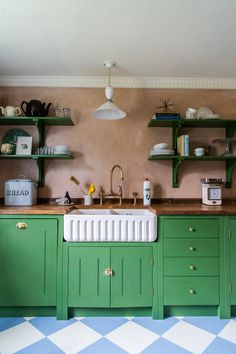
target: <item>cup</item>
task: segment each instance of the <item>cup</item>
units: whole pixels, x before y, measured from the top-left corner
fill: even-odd
[[[55,111],[56,117],[62,117],[62,115],[63,113],[61,108],[60,107],[56,107],[58,108],[55,108]]]
[[[92,205],[92,194],[87,194],[85,195],[84,196],[84,205]]]
[[[15,153],[15,145],[7,143],[5,143],[1,145],[1,154],[4,155],[11,155]]]
[[[195,118],[196,110],[196,109],[191,108],[187,108],[186,115],[186,119],[191,119]]]
[[[63,108],[63,116],[66,117],[70,117],[70,108]]]
[[[19,107],[10,106],[6,106],[4,109],[4,107],[0,107],[2,114],[6,117],[12,117],[19,116],[21,113],[21,111]]]
[[[197,156],[204,156],[205,155],[205,151],[204,148],[200,147],[199,148],[195,148],[194,151],[194,155]]]

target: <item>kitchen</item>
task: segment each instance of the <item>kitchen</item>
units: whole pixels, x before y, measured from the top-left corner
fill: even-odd
[[[34,9],[29,7],[32,17],[29,24],[40,13],[34,35],[42,46],[34,46],[34,52],[29,50],[25,42],[19,39],[15,25],[2,30],[11,45],[3,42],[3,61],[0,80],[1,106],[20,106],[21,102],[36,99],[51,105],[47,116],[55,117],[55,107],[69,107],[73,126],[45,126],[45,142],[47,146],[63,144],[70,146],[74,159],[49,159],[44,161],[44,185],[37,189],[39,203],[33,208],[1,206],[1,215],[10,226],[12,217],[22,223],[18,213],[35,221],[35,232],[39,227],[38,210],[46,203],[43,219],[52,234],[51,242],[56,242],[55,226],[58,231],[58,256],[66,250],[62,248],[63,228],[63,215],[72,207],[51,205],[56,199],[64,196],[67,190],[75,204],[83,207],[84,197],[77,185],[71,181],[71,175],[76,176],[85,190],[93,183],[96,188],[93,197],[95,205],[99,206],[99,186],[103,185],[105,192],[109,190],[111,168],[118,163],[124,171],[122,207],[133,208],[134,193],[138,193],[138,206],[142,208],[143,182],[148,177],[152,184],[152,208],[163,215],[161,225],[179,209],[179,215],[184,215],[186,221],[192,214],[193,220],[198,220],[197,226],[209,220],[205,227],[210,244],[219,236],[221,252],[216,254],[225,259],[221,264],[221,276],[226,273],[229,266],[226,260],[229,244],[223,244],[232,217],[235,213],[234,204],[236,193],[234,171],[231,188],[223,188],[223,207],[204,207],[201,203],[201,178],[226,178],[225,161],[216,160],[208,161],[183,161],[178,171],[178,188],[173,187],[173,176],[172,161],[164,160],[153,161],[148,159],[150,151],[155,144],[165,142],[172,146],[172,131],[170,127],[152,127],[148,126],[162,99],[169,99],[175,104],[174,110],[184,117],[188,108],[207,107],[224,119],[234,119],[236,106],[235,76],[229,56],[224,55],[228,49],[234,59],[234,45],[227,39],[214,57],[216,64],[211,63],[212,56],[203,40],[201,50],[190,46],[194,37],[201,34],[193,29],[192,38],[186,38],[189,47],[182,48],[183,43],[178,42],[177,57],[166,60],[159,58],[161,49],[155,59],[150,57],[151,45],[156,49],[155,36],[161,44],[161,37],[153,24],[150,28],[150,47],[145,43],[142,51],[130,52],[128,62],[122,55],[122,45],[129,43],[142,20],[131,12],[134,5],[131,0],[122,9],[121,5],[113,4],[117,16],[110,18],[99,34],[102,43],[112,36],[107,29],[113,30],[123,19],[123,27],[134,20],[130,33],[126,33],[127,42],[123,42],[115,31],[114,39],[114,50],[100,51],[97,46],[91,47],[92,34],[86,26],[86,60],[83,65],[79,55],[74,59],[71,55],[68,65],[64,56],[59,60],[57,54],[62,44],[72,44],[75,49],[78,37],[83,43],[81,34],[77,32],[77,38],[71,34],[78,24],[68,27],[69,33],[56,22],[67,22],[69,16],[85,26],[82,14],[90,11],[95,27],[98,20],[94,13],[102,14],[95,0],[87,5],[80,4],[81,15],[71,10],[66,16],[65,4],[62,0],[60,11],[47,4],[51,12],[38,3]],[[114,89],[114,103],[128,115],[125,119],[110,121],[95,118],[91,112],[105,102],[104,90],[107,84],[107,72],[102,63],[109,57],[117,61],[117,65],[111,70],[111,85]],[[39,167],[34,159],[13,159],[1,158],[1,181],[13,179],[21,175],[34,181],[38,180]],[[213,140],[225,137],[225,127],[182,128],[190,135],[190,149],[203,145],[211,145],[213,155],[220,156],[224,151],[223,144],[212,144]],[[212,337],[212,332],[207,332],[208,344],[216,345],[225,338],[229,347],[235,345],[231,332],[224,335],[223,323],[234,330],[235,319],[229,319],[229,306],[224,305],[221,315],[221,324],[222,336]],[[183,13],[194,9],[196,13],[192,13],[180,29],[207,15],[200,6],[192,3],[179,10],[177,5],[168,9],[174,25],[175,13],[183,18]],[[140,352],[153,344],[157,349],[162,332],[155,329],[142,339],[148,341],[146,347],[132,347],[132,343],[121,344],[119,349],[128,352]],[[15,22],[18,14],[23,20],[28,12],[16,4],[3,2],[1,27],[12,16]],[[188,319],[179,323],[174,313],[161,320],[161,305],[164,301],[158,298],[156,307],[157,327],[160,321],[172,321],[187,330]],[[32,125],[22,126],[18,125],[32,136],[33,152],[38,148],[39,136],[36,127]],[[65,288],[62,284],[56,300],[60,307],[61,317],[65,316]],[[137,316],[133,322],[125,317],[117,317],[124,322],[124,330],[137,326],[142,317]],[[229,0],[224,6],[224,11],[229,17],[227,30],[230,34],[231,7],[235,5]],[[89,319],[85,313],[83,322],[77,322],[74,316],[69,319],[82,330]],[[107,342],[109,334],[101,339],[101,332],[96,331],[93,342]],[[138,75],[131,75],[138,69],[134,59],[138,54],[143,67]],[[119,173],[115,170],[113,181],[115,192],[121,182]],[[208,28],[208,33],[218,28],[218,37],[223,34],[222,23]],[[28,30],[27,21],[21,21],[21,35],[26,35]],[[144,18],[151,16],[145,5],[139,2],[137,11],[144,6]],[[1,139],[11,127],[1,124]],[[221,283],[221,295],[226,303],[230,301]],[[60,326],[60,321],[55,321],[55,311],[45,316],[53,316],[53,326]],[[191,352],[199,350],[184,343],[182,348]],[[163,252],[163,244],[158,248],[158,241],[151,252]],[[163,334],[162,340],[174,345],[173,339]],[[105,205],[116,207],[119,202],[106,200]],[[40,334],[36,341],[27,345],[34,345],[46,339]],[[161,276],[159,272],[157,291],[160,297]],[[42,314],[31,319],[32,323],[40,322]],[[119,84],[119,77],[127,77],[124,85]],[[32,324],[21,317],[21,326]],[[4,195],[4,184],[0,183],[0,190],[2,199]],[[106,311],[101,315],[104,323],[109,323],[109,317],[104,318]],[[45,40],[46,29],[51,34],[50,41]],[[216,5],[215,14],[218,20],[221,13]],[[70,352],[68,348],[58,344],[61,351]],[[61,54],[66,55],[70,49],[66,46]],[[11,62],[16,55],[23,60]],[[49,245],[52,253],[56,258],[55,248]],[[58,32],[51,30],[52,20]],[[173,35],[172,25],[166,36]],[[216,261],[215,254],[206,257]],[[3,326],[3,335],[10,329]],[[52,19],[47,13],[59,15]],[[155,69],[152,73],[147,59]],[[16,346],[12,353],[23,349]],[[202,63],[196,62],[199,57],[201,53]],[[44,335],[53,337],[54,331]],[[165,9],[160,1],[160,12]],[[107,7],[104,16],[111,13]],[[188,50],[194,51],[194,55],[189,55]],[[228,277],[224,284],[230,285]],[[208,312],[205,321],[211,318]],[[188,316],[197,315],[191,311]],[[182,59],[178,56],[182,49]],[[145,62],[145,52],[149,54]],[[189,318],[190,324],[196,321]],[[156,6],[152,1],[152,6],[157,10]],[[121,343],[115,340],[109,343]],[[23,313],[18,316],[28,316]],[[213,228],[214,234],[209,233]]]

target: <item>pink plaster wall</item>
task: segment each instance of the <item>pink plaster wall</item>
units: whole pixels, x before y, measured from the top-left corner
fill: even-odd
[[[91,111],[105,102],[104,89],[82,88],[1,88],[1,106],[12,105],[19,106],[23,100],[39,99],[47,103],[52,102],[54,106],[70,107],[72,119],[76,125],[71,127],[47,127],[46,132],[46,145],[69,144],[74,154],[74,160],[53,160],[46,162],[45,167],[46,172],[45,187],[39,190],[39,197],[54,198],[63,195],[67,189],[73,198],[82,197],[78,188],[69,180],[72,173],[80,180],[82,186],[87,186],[93,182],[97,188],[101,184],[108,191],[110,171],[113,165],[120,164],[124,171],[124,197],[132,197],[132,192],[138,192],[141,199],[142,195],[142,183],[145,177],[149,177],[153,185],[153,198],[201,198],[201,192],[200,177],[225,177],[224,162],[184,162],[180,169],[180,188],[172,188],[172,174],[171,161],[148,161],[148,154],[154,144],[162,142],[171,142],[171,128],[148,128],[148,124],[156,108],[160,103],[159,98],[170,98],[175,104],[176,111],[184,114],[188,106],[198,108],[204,106],[211,108],[214,112],[225,118],[236,118],[236,90],[154,89],[115,89],[114,102],[121,108],[127,112],[127,118],[119,121],[109,121],[97,120],[91,115]],[[1,160],[1,171],[0,180],[14,178],[21,174],[33,179],[37,179],[37,170],[34,161],[22,160],[5,161]],[[202,129],[188,129],[191,149],[202,143],[210,143],[214,139],[224,137],[224,129]],[[224,198],[236,198],[236,176],[234,172],[232,189],[224,190]],[[34,146],[37,146],[37,135],[34,127],[21,127],[33,135]],[[114,175],[114,190],[120,184],[119,175],[116,171]],[[213,146],[215,153],[223,153],[223,146]],[[0,127],[0,139],[10,127]],[[3,196],[3,188],[1,184],[0,195]],[[49,115],[55,115],[52,108]]]

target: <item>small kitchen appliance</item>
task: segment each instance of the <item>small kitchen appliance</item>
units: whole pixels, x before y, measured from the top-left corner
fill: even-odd
[[[206,205],[211,205],[213,206],[222,204],[222,186],[224,182],[223,179],[211,178],[201,178],[202,188],[202,203]]]

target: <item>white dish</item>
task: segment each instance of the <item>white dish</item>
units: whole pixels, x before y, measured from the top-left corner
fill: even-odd
[[[174,155],[174,150],[168,150],[160,149],[158,150],[152,150],[150,151],[150,155]]]
[[[209,114],[206,118],[201,118],[204,119],[219,119],[219,114],[217,114],[211,113],[213,114]]]
[[[153,146],[153,150],[164,149],[168,148],[168,143],[160,143],[158,144],[157,144]]]
[[[211,116],[213,114],[214,114],[212,110],[206,107],[203,107],[199,108],[196,112],[195,117],[198,119],[204,118],[208,118],[209,114]]]

